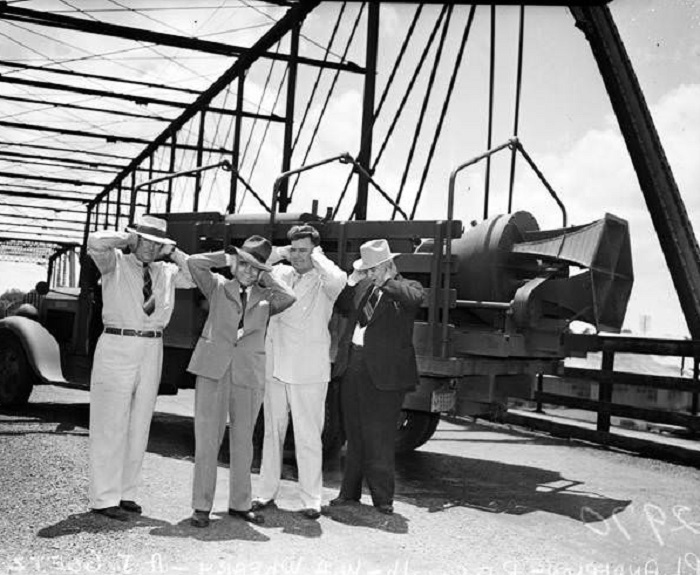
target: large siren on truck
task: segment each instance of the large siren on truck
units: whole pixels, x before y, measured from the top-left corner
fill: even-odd
[[[558,373],[563,359],[572,353],[566,337],[572,321],[588,322],[597,331],[620,332],[633,281],[628,223],[610,214],[588,225],[567,227],[565,208],[518,141],[514,139],[458,167],[451,176],[446,220],[334,220],[330,212],[323,217],[312,211],[277,213],[279,184],[288,176],[336,161],[351,165],[390,203],[394,201],[348,153],[282,173],[275,182],[271,209],[262,214],[224,214],[213,213],[161,214],[169,220],[169,231],[184,249],[192,252],[216,250],[254,234],[265,235],[276,245],[285,245],[287,231],[297,223],[311,223],[320,231],[324,252],[344,270],[350,270],[363,242],[386,237],[393,252],[402,254],[396,261],[401,274],[419,281],[425,288],[423,307],[413,329],[420,376],[420,386],[406,397],[400,421],[397,449],[405,452],[425,442],[433,434],[441,412],[462,415],[495,415],[507,407],[510,398],[531,398],[536,375]],[[490,217],[465,229],[461,221],[453,219],[454,180],[459,171],[506,147],[521,151],[562,209],[563,227],[552,230],[541,230],[533,214],[523,211]],[[194,294],[183,292],[164,341],[181,347],[202,320],[202,310]],[[337,428],[337,415],[329,408],[326,426]],[[343,319],[336,317],[331,324],[335,343]],[[331,382],[329,398],[333,398],[335,382]]]

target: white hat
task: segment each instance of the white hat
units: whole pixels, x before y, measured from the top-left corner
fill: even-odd
[[[166,220],[146,215],[142,215],[135,227],[126,227],[127,231],[133,232],[147,240],[159,243],[173,245],[177,242],[167,237],[167,224]]]
[[[360,271],[367,270],[377,266],[382,263],[390,260],[401,254],[395,253],[391,253],[389,247],[387,240],[383,239],[378,239],[366,242],[360,246],[360,252],[361,258],[355,261],[353,264],[354,269]]]

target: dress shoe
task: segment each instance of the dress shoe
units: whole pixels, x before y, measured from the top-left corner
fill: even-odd
[[[354,499],[348,498],[341,496],[339,496],[329,501],[329,506],[341,506],[354,505],[359,503],[359,499]]]
[[[195,527],[204,528],[208,527],[210,523],[209,512],[200,510],[195,510],[192,515],[190,519],[190,524]]]
[[[228,510],[228,514],[235,517],[238,517],[250,523],[257,524],[264,524],[264,519],[262,515],[256,513],[252,510],[242,511],[229,508]]]
[[[134,501],[130,500],[120,500],[119,507],[125,511],[138,514],[142,514],[142,507]]]
[[[392,515],[394,510],[392,505],[390,504],[381,504],[379,505],[375,505],[376,509],[381,513],[388,515]]]
[[[269,507],[275,506],[275,499],[264,500],[260,499],[252,500],[251,509],[253,511],[259,511]]]
[[[319,510],[312,508],[308,508],[300,511],[301,514],[306,518],[310,520],[318,520],[321,514]]]
[[[91,509],[92,512],[113,519],[124,522],[128,521],[129,517],[127,513],[118,506],[110,506],[110,507],[95,509]]]

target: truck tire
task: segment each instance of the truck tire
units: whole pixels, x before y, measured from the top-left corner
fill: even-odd
[[[425,443],[431,438],[437,427],[440,417],[440,413],[435,413],[411,410],[402,410],[397,422],[397,426],[395,442],[395,453],[406,453],[414,450]]]
[[[13,333],[1,333],[0,338],[0,406],[7,407],[18,407],[26,405],[31,394],[36,378],[32,368],[29,363],[25,352],[19,339]]]

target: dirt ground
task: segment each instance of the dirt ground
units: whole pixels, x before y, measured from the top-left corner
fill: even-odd
[[[189,527],[191,478],[193,464],[192,391],[159,399],[143,471],[144,483],[139,501],[144,507],[144,515],[122,524],[87,512],[88,393],[42,386],[34,391],[29,407],[21,411],[0,410],[0,573],[54,573],[145,574],[149,573],[415,575],[423,574],[586,575],[700,575],[700,471],[577,442],[570,442],[528,432],[489,425],[441,423],[433,439],[415,453],[400,457],[397,463],[397,493],[394,516],[377,514],[366,496],[361,507],[333,510],[313,522],[294,512],[302,506],[296,496],[294,460],[286,461],[279,508],[265,512],[265,525],[255,527],[226,515],[228,467],[221,462],[212,526],[205,530]],[[337,494],[343,459],[327,462],[324,474],[324,496],[327,501]]]

